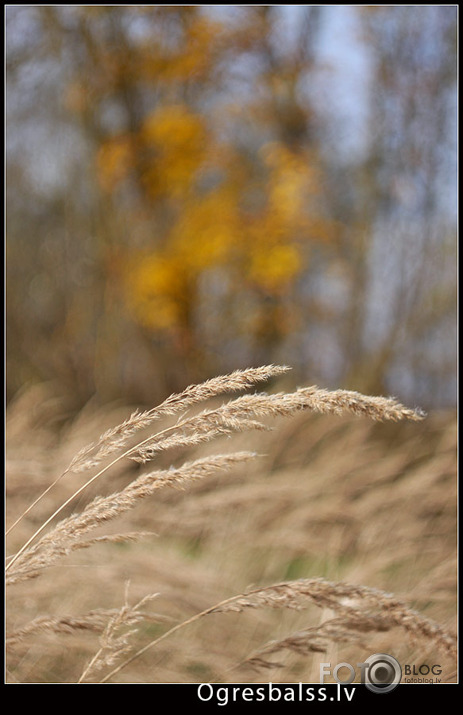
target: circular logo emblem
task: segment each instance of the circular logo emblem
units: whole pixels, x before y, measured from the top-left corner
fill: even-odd
[[[402,673],[401,666],[395,658],[386,654],[375,654],[366,659],[365,663],[366,665],[364,680],[366,687],[370,690],[379,693],[386,693],[391,691],[397,687],[401,680]]]

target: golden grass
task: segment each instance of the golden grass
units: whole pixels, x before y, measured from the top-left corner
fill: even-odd
[[[115,426],[101,430],[101,415],[85,413],[59,430],[47,429],[40,414],[25,413],[26,394],[9,410],[7,512],[10,554],[7,563],[8,682],[234,682],[259,682],[272,667],[272,682],[316,679],[318,653],[329,653],[349,662],[375,652],[398,652],[402,658],[444,658],[447,681],[455,675],[455,420],[406,408],[394,399],[308,387],[289,392],[244,394],[217,405],[219,394],[244,391],[264,380],[281,378],[286,367],[271,366],[235,372],[188,388],[150,411],[134,411]],[[82,448],[85,435],[97,427],[103,434]],[[192,408],[207,400],[211,405],[195,413]],[[211,449],[218,439],[222,448],[218,454]],[[122,593],[128,581],[130,585],[121,607]],[[156,470],[145,465],[157,460]],[[91,471],[84,482],[79,475]]]

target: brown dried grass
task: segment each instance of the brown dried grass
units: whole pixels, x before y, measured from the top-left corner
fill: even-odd
[[[63,682],[108,681],[117,675],[145,673],[146,653],[163,655],[168,639],[173,642],[169,654],[173,670],[162,666],[147,678],[148,682],[171,679],[181,683],[194,678],[178,664],[175,632],[186,629],[191,635],[189,657],[214,669],[214,678],[225,681],[234,667],[244,668],[246,675],[279,666],[288,678],[295,666],[285,657],[281,663],[268,658],[288,652],[299,657],[327,650],[331,644],[374,644],[372,636],[401,630],[415,643],[436,648],[453,662],[455,658],[455,640],[451,631],[382,590],[324,577],[295,579],[249,590],[241,587],[257,551],[264,555],[260,579],[267,580],[284,553],[295,563],[318,547],[326,556],[337,549],[345,555],[345,536],[352,540],[350,522],[363,523],[363,538],[376,543],[383,569],[394,562],[394,547],[377,541],[385,535],[374,523],[381,520],[378,488],[387,492],[389,509],[394,498],[390,482],[400,481],[401,470],[410,465],[410,452],[396,449],[374,461],[375,478],[364,478],[356,450],[368,456],[365,427],[349,421],[343,461],[336,460],[336,443],[322,450],[322,471],[331,470],[329,484],[324,487],[325,475],[307,481],[299,476],[308,467],[304,462],[308,453],[312,478],[318,469],[317,449],[309,449],[298,433],[307,423],[306,413],[364,416],[373,422],[422,421],[423,412],[408,409],[392,398],[371,397],[344,390],[329,392],[312,386],[291,392],[248,394],[190,415],[186,410],[223,393],[247,390],[258,382],[283,375],[288,368],[271,366],[235,372],[186,389],[150,411],[132,413],[129,418],[104,431],[97,441],[77,450],[65,469],[11,520],[10,537],[17,550],[7,561],[7,585],[18,590],[33,578],[54,573],[61,562],[90,547],[115,550],[117,544],[130,543],[132,565],[135,545],[147,538],[146,526],[154,527],[176,553],[165,570],[166,602],[161,616],[142,609],[151,598],[140,595],[134,607],[125,602],[124,607],[92,609],[82,615],[36,616],[18,625],[18,613],[10,600],[11,628],[9,637],[11,681],[31,682],[18,653],[33,651],[37,638],[98,631],[101,643],[82,665],[81,672],[61,674]],[[285,608],[293,611],[313,606],[323,610],[324,620],[301,625],[266,643],[261,623],[255,624],[252,639],[236,643],[229,633],[223,640],[220,658],[197,653],[196,629],[205,616],[237,612],[244,618],[249,609]],[[277,440],[278,450],[267,454],[265,470],[259,471],[256,452],[248,448],[252,433],[266,433],[275,419],[290,417],[297,423]],[[207,553],[200,566],[179,579],[176,567],[185,568],[174,541],[180,539],[182,549],[196,543]],[[232,435],[244,448],[233,453],[208,454],[207,442]],[[175,617],[176,625],[139,646],[149,622],[161,622]],[[88,536],[92,532],[125,520],[132,528],[131,513],[137,510],[136,530]],[[35,515],[52,503],[51,494],[62,489],[64,500],[29,533]],[[162,600],[162,542],[155,550],[158,591]],[[421,534],[404,538],[404,559],[412,558]],[[452,464],[448,448],[439,452],[442,470],[451,473]],[[172,463],[141,472],[146,462],[167,460],[166,451],[173,455]],[[220,559],[226,554],[230,583],[222,583]],[[78,488],[73,476],[99,468]],[[355,479],[345,482],[345,467],[350,459],[355,467]],[[435,470],[429,469],[427,493],[435,491]],[[233,596],[220,599],[220,592],[234,584],[238,586]],[[324,490],[334,490],[343,506],[334,499],[320,498]],[[170,491],[167,487],[188,488],[188,499]],[[356,560],[348,575],[354,578],[364,565]],[[307,526],[309,501],[322,504],[316,513],[312,510]],[[108,489],[110,494],[95,494],[96,481]],[[311,417],[312,442],[320,426]],[[453,556],[450,552],[444,578],[449,578]],[[78,641],[77,650],[88,653],[89,644]],[[165,418],[184,413],[172,424],[165,425]],[[397,492],[397,516],[405,513]],[[354,553],[363,553],[355,542],[348,547]],[[152,423],[164,420],[157,432],[152,432]],[[193,613],[187,618],[180,616],[186,607]],[[293,451],[294,443],[303,453],[303,459]],[[287,476],[282,480],[272,478],[279,471]],[[133,567],[136,578],[144,566]],[[404,529],[404,520],[399,518],[397,528]],[[247,644],[249,653],[237,654]],[[411,503],[408,482],[406,504]],[[244,464],[253,477],[245,476]],[[18,536],[27,534],[21,545]]]

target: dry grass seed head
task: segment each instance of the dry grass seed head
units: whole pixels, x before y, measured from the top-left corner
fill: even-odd
[[[214,409],[207,409],[192,417],[182,416],[175,425],[157,432],[129,447],[129,443],[135,433],[148,427],[162,416],[172,415],[225,392],[245,390],[260,381],[283,374],[288,368],[275,365],[239,371],[188,387],[181,393],[172,395],[156,408],[143,412],[136,411],[125,421],[101,435],[98,441],[80,450],[64,474],[70,471],[78,472],[96,466],[107,456],[123,451],[114,460],[74,493],[74,497],[124,456],[143,462],[153,459],[159,452],[173,447],[198,445],[219,436],[250,430],[269,429],[262,419],[291,416],[303,410],[340,415],[345,412],[375,420],[422,420],[425,415],[419,410],[410,410],[393,398],[371,397],[347,390],[326,391],[314,386],[288,393],[244,395]],[[437,625],[423,618],[389,595],[372,589],[316,579],[304,579],[299,581],[285,582],[230,598],[175,626],[110,673],[105,680],[148,649],[177,630],[208,614],[264,607],[298,609],[306,608],[308,603],[334,610],[337,616],[316,628],[311,627],[266,646],[249,659],[254,664],[265,661],[264,656],[286,648],[301,652],[320,650],[324,643],[375,630],[384,630],[398,625],[414,636],[433,639],[440,646],[452,652],[454,640]],[[90,531],[113,520],[159,489],[167,486],[181,488],[187,484],[255,457],[253,451],[219,455],[188,462],[175,469],[149,471],[141,475],[120,491],[93,500],[80,512],[62,520],[32,546],[31,543],[71,499],[59,508],[42,526],[8,564],[8,583],[29,578],[74,550],[88,547],[101,540],[118,540],[139,538],[133,534],[84,538]],[[142,601],[134,607],[125,606],[111,617],[104,631],[100,649],[82,674],[81,681],[103,667],[108,667],[127,653],[131,632],[120,634],[120,626],[129,626],[140,617]],[[79,627],[101,628],[101,623],[89,617],[80,621],[37,620],[14,636],[17,641],[33,631]]]

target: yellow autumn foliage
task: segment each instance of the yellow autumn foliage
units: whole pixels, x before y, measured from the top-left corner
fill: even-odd
[[[277,141],[267,145],[261,151],[267,179],[260,188],[264,203],[253,213],[242,205],[242,186],[234,180],[234,165],[226,151],[227,161],[222,179],[207,191],[195,190],[195,180],[200,178],[202,168],[209,166],[212,140],[208,140],[199,119],[185,108],[168,106],[151,116],[144,126],[144,141],[160,149],[152,168],[158,182],[162,179],[165,194],[180,200],[179,208],[161,243],[134,261],[126,282],[129,303],[138,322],[156,329],[173,328],[185,314],[183,308],[186,297],[203,272],[220,266],[227,270],[236,286],[249,286],[276,297],[285,292],[307,264],[308,256],[307,244],[324,225],[318,217],[313,218],[309,209],[317,190],[314,171],[306,157],[297,156]],[[162,191],[153,179],[150,190],[161,195]],[[164,168],[164,160],[168,161],[169,167]]]
[[[289,226],[300,221],[304,215],[308,199],[316,192],[315,177],[314,172],[308,159],[303,155],[297,155],[280,143],[274,142],[264,146],[262,152],[265,162],[270,170],[268,185],[268,200],[270,208],[276,212]]]
[[[97,158],[98,174],[102,187],[117,199],[118,192],[126,190],[124,206],[133,207],[134,222],[141,213],[151,221],[153,236],[140,246],[129,248],[124,281],[125,299],[136,322],[155,331],[185,328],[200,301],[200,287],[203,273],[220,269],[234,291],[270,297],[276,305],[309,263],[311,242],[326,241],[330,236],[331,226],[317,208],[320,186],[319,163],[309,144],[304,147],[285,142],[278,133],[255,145],[250,152],[246,148],[246,109],[222,105],[215,115],[207,113],[207,104],[191,100],[191,87],[198,98],[220,74],[220,64],[235,41],[241,49],[248,44],[242,33],[224,33],[224,27],[192,9],[182,14],[178,34],[164,42],[161,23],[158,36],[151,46],[145,40],[119,71],[124,84],[132,61],[139,69],[141,81],[156,86],[158,95],[151,108],[145,106],[128,133],[110,137],[101,144]],[[239,122],[244,129],[243,146],[224,130],[223,122]],[[270,106],[255,99],[247,116],[258,122],[259,110],[265,114]],[[174,9],[161,16],[166,25],[178,15]],[[270,72],[266,80],[271,91],[277,86]],[[257,38],[264,28],[253,28]],[[131,182],[125,187],[124,180],[130,178]]]
[[[131,170],[133,165],[134,157],[131,138],[127,135],[112,138],[102,145],[97,154],[97,170],[98,178],[103,189],[108,192],[112,192],[116,189],[118,184],[125,178]]]
[[[177,255],[181,257],[190,270],[197,273],[227,261],[240,233],[240,222],[236,207],[224,193],[218,191],[185,203],[184,209],[172,229],[169,243]]]
[[[181,323],[181,309],[182,301],[185,291],[185,279],[184,264],[180,262],[178,256],[167,254],[141,253],[130,258],[127,264],[126,275],[126,295],[130,309],[140,324],[147,328],[159,330],[169,329]]]
[[[140,136],[144,149],[152,159],[143,174],[143,182],[149,195],[155,197],[160,193],[165,193],[171,196],[176,197],[188,191],[194,178],[196,172],[205,158],[206,142],[206,132],[202,119],[181,104],[163,106],[147,117],[141,129]]]
[[[302,267],[302,259],[300,251],[297,246],[288,244],[278,244],[271,246],[267,246],[253,247],[250,252],[250,258],[248,272],[248,278],[257,285],[271,294],[277,294],[288,287],[288,285],[298,273]]]

